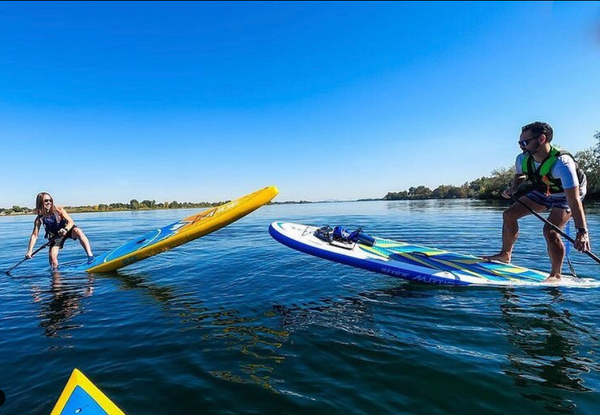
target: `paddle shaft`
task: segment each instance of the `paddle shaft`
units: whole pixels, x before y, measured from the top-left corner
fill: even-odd
[[[538,213],[525,203],[518,198],[510,194],[512,200],[522,205],[534,215],[548,225],[554,230],[558,233],[564,237],[574,245],[576,241],[571,237],[555,225],[550,222],[544,218]],[[581,251],[586,254],[598,263],[600,263],[600,258],[588,250]]]
[[[10,272],[27,260],[33,258],[33,256],[45,248],[53,242],[53,241],[59,237],[60,236],[55,236],[49,240],[43,245],[37,249],[31,254],[31,258],[26,257],[20,261],[8,270],[6,272],[7,275],[10,275]]]

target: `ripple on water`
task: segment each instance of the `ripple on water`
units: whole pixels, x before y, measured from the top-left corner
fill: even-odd
[[[117,272],[95,275],[62,273],[52,278],[44,256],[25,262],[14,277],[0,279],[0,351],[5,360],[0,376],[0,385],[7,394],[6,413],[49,413],[72,368],[78,367],[128,413],[215,413],[310,413],[441,413],[469,411],[475,413],[595,413],[600,384],[598,355],[600,310],[597,288],[574,286],[523,287],[440,287],[416,285],[301,254],[275,242],[266,230],[274,220],[360,227],[370,234],[468,253],[485,254],[499,249],[502,206],[489,206],[477,201],[414,202],[371,202],[268,206],[215,233]],[[115,243],[174,221],[194,211],[171,211],[77,215],[76,220],[85,229],[97,252],[113,248]],[[0,266],[8,268],[20,259],[31,228],[31,218],[0,218],[2,230]],[[523,266],[548,269],[538,220],[524,220],[514,259]],[[597,265],[578,253],[572,256],[578,274],[594,278]],[[67,244],[60,257],[65,262],[81,260],[83,253],[76,243]],[[600,224],[592,212],[589,219],[592,235]]]

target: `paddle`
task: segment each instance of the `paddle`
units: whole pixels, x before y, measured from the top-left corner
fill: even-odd
[[[513,195],[510,195],[511,199],[516,202],[517,202],[523,206],[538,218],[548,225],[554,230],[565,238],[570,241],[574,246],[576,241],[571,237],[555,225],[550,222],[544,218],[538,213],[525,203],[518,198]],[[581,251],[586,254],[598,263],[600,263],[600,258],[588,250]]]
[[[55,240],[61,236],[62,235],[58,235],[56,236],[51,238],[43,245],[37,249],[31,254],[31,258],[26,257],[20,261],[12,267],[6,271],[6,275],[10,275],[10,272],[27,260],[33,258],[36,254],[49,245]]]

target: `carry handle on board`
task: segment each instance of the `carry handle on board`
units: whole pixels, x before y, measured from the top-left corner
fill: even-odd
[[[574,245],[576,241],[571,237],[555,225],[550,222],[544,218],[535,211],[529,206],[518,198],[513,195],[510,195],[511,199],[516,202],[520,204],[545,223],[558,233],[569,241]],[[581,251],[586,254],[598,263],[600,263],[600,259],[594,254],[588,250]]]
[[[354,244],[359,243],[371,247],[375,244],[375,239],[366,233],[362,232],[362,228],[358,228],[356,231],[350,232],[340,226],[336,226],[333,230],[330,226],[325,226],[315,231],[315,236],[329,243],[335,242],[350,243]]]

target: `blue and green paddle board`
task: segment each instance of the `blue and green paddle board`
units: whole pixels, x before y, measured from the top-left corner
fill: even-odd
[[[548,273],[515,265],[488,261],[480,257],[456,253],[434,248],[369,236],[351,241],[324,237],[323,228],[294,223],[273,222],[269,228],[270,235],[280,243],[296,250],[328,260],[411,281],[430,284],[457,285],[525,285],[556,284],[586,287],[599,286],[600,282],[593,279],[563,277],[560,282],[546,282]]]

